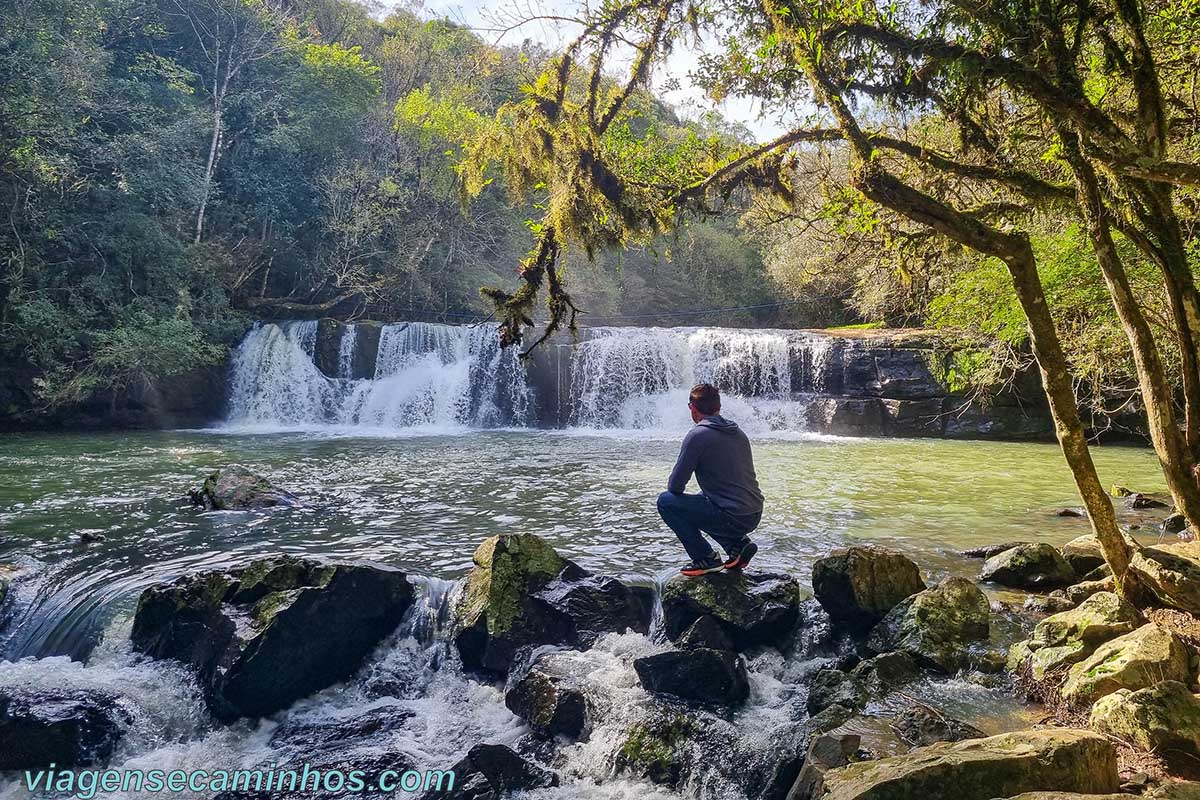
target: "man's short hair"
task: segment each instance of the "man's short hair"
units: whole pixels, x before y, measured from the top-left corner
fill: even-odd
[[[713,384],[702,383],[692,387],[689,397],[691,403],[701,414],[710,415],[719,413],[721,406],[721,401],[719,391]]]

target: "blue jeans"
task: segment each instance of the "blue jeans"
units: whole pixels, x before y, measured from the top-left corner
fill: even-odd
[[[721,510],[702,494],[674,494],[670,492],[664,492],[658,496],[657,507],[664,522],[673,530],[694,562],[716,557],[716,553],[702,534],[707,532],[729,555],[739,550],[747,540],[747,534],[756,528],[761,518],[761,514],[743,515],[732,515]]]

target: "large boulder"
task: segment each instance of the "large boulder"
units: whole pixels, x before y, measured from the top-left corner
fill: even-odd
[[[820,669],[813,677],[809,684],[806,705],[809,715],[814,716],[835,704],[854,710],[862,708],[869,698],[867,688],[857,676],[835,669]]]
[[[134,649],[152,657],[179,661],[195,669],[213,714],[221,720],[268,715],[354,674],[367,656],[397,625],[414,600],[414,589],[400,569],[370,564],[335,564],[284,556],[254,561],[242,569],[201,573],[147,588],[140,597],[131,636]]]
[[[1100,592],[1090,597],[1076,608],[1050,616],[1038,623],[1025,645],[1027,658],[1034,678],[1040,682],[1051,672],[1065,666],[1083,661],[1105,642],[1133,631],[1139,626],[1138,614],[1135,608],[1112,592]]]
[[[857,757],[862,738],[855,734],[822,734],[813,738],[805,755],[802,767],[794,783],[786,796],[786,800],[814,800],[824,793],[824,776],[826,772],[847,765]]]
[[[558,786],[558,776],[523,758],[507,746],[496,744],[478,744],[450,770],[454,776],[453,788],[431,790],[424,796],[430,800],[497,800],[526,791]]]
[[[722,626],[713,617],[706,615],[699,618],[682,633],[675,642],[682,649],[690,649],[700,647],[718,650],[731,650],[735,649],[733,642]]]
[[[970,643],[987,639],[990,632],[990,605],[982,591],[971,581],[956,576],[944,580],[935,587],[920,592],[893,608],[871,632],[867,640],[868,647],[878,653],[901,651],[908,653],[921,664],[945,672],[954,672],[966,665],[966,648]]]
[[[898,552],[874,546],[856,546],[835,551],[813,565],[812,584],[816,598],[833,620],[862,632],[867,631],[903,600],[926,588],[916,563]]]
[[[266,478],[241,465],[227,466],[210,474],[204,481],[199,490],[192,492],[192,502],[216,510],[241,510],[294,505],[298,503],[296,496],[276,486]]]
[[[787,639],[799,619],[800,589],[796,580],[790,576],[765,573],[744,574],[740,571],[727,571],[696,578],[674,577],[665,584],[662,597],[665,633],[674,642],[701,617],[710,616],[724,631],[736,649],[742,650],[759,645],[779,645]]]
[[[1106,562],[1098,539],[1095,534],[1088,534],[1075,538],[1061,547],[1060,551],[1064,559],[1072,568],[1077,576],[1085,576],[1099,568],[1105,566]],[[1132,547],[1138,547],[1137,542],[1129,535],[1125,534],[1126,542]]]
[[[571,671],[568,664],[569,656],[551,652],[534,662],[527,673],[514,683],[505,693],[505,705],[512,712],[528,722],[531,728],[541,734],[551,736],[561,735],[571,738],[580,738],[589,728],[589,704],[582,684]]]
[[[1187,649],[1175,635],[1159,625],[1149,623],[1129,633],[1103,644],[1088,658],[1072,667],[1061,690],[1062,698],[1070,704],[1088,704],[1121,689],[1139,690],[1153,685],[1163,680],[1173,680],[1191,684],[1190,658]]]
[[[892,652],[883,654],[861,661],[850,673],[872,694],[878,696],[885,695],[908,684],[920,677],[920,669],[915,659],[907,652]]]
[[[743,661],[736,653],[702,648],[694,648],[689,650],[669,651],[636,659],[633,665],[641,683],[649,691],[656,694],[665,694],[698,704],[734,705],[742,702],[750,695],[747,669]]]
[[[1059,791],[1089,793],[1113,793],[1119,788],[1116,752],[1107,739],[1097,733],[1069,729],[1047,729],[1015,732],[981,739],[931,745],[900,756],[857,763],[824,773],[824,800],[990,800],[1031,791]]]
[[[1120,739],[1143,751],[1153,751],[1165,757],[1195,757],[1200,754],[1200,700],[1182,682],[1168,680],[1137,691],[1122,689],[1097,700],[1091,709],[1089,725],[1094,730]]]
[[[1074,582],[1076,578],[1075,572],[1057,549],[1045,543],[1018,546],[994,555],[983,564],[980,579],[1009,587],[1030,590],[1048,590],[1065,586]]]
[[[557,554],[551,546],[535,535],[508,534],[491,537],[478,546],[473,557],[475,565],[455,601],[452,637],[463,664],[468,670],[506,674],[519,650],[547,644],[558,644],[587,649],[603,632],[648,631],[651,609],[644,594],[614,579],[590,573]]]
[[[1142,589],[1162,604],[1189,612],[1194,615],[1200,615],[1200,542],[1194,541],[1160,545],[1136,549],[1131,557],[1130,568]]]
[[[625,734],[615,759],[617,769],[651,781],[657,784],[673,785],[679,782],[685,765],[683,752],[693,735],[700,732],[699,721],[694,715],[668,711],[662,711],[632,726]]]
[[[82,767],[105,762],[117,746],[132,718],[116,696],[95,692],[76,690],[48,690],[7,687],[0,689],[0,771],[49,768],[52,764],[65,768]]]

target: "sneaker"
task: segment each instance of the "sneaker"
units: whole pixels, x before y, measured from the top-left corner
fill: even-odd
[[[715,555],[703,560],[691,562],[680,570],[681,574],[686,577],[696,577],[711,573],[720,572],[725,566],[716,558]]]
[[[752,541],[748,540],[739,550],[731,554],[727,560],[723,563],[723,568],[729,570],[739,570],[748,566],[758,549],[756,544]]]

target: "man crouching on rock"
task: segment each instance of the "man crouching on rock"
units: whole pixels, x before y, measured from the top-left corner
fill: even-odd
[[[763,497],[757,482],[749,439],[737,424],[720,416],[721,400],[717,388],[710,384],[699,384],[692,388],[688,403],[694,425],[684,438],[679,456],[668,480],[667,491],[659,496],[657,506],[661,517],[677,536],[692,560],[681,572],[684,576],[694,577],[726,569],[741,569],[750,563],[759,548],[747,536],[761,521]],[[702,533],[708,533],[726,551],[727,557],[723,562]],[[686,494],[685,489],[694,473],[701,491],[697,494]]]

